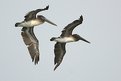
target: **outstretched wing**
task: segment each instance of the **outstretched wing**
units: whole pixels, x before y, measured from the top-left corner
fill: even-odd
[[[29,52],[33,62],[36,64],[38,63],[39,59],[39,43],[37,39],[34,34],[33,29],[35,27],[26,28],[28,27],[23,27],[21,34],[23,39],[24,43],[27,45],[28,49]]]
[[[55,71],[56,69],[61,63],[66,52],[66,51],[65,47],[66,43],[61,43],[57,42],[55,45],[54,52],[55,53],[54,64],[56,65],[54,69]]]
[[[47,6],[46,7],[46,8],[41,9],[37,9],[29,12],[23,17],[25,17],[25,21],[28,21],[32,19],[36,19],[36,14],[41,11],[48,10],[49,9],[49,5]]]
[[[66,37],[73,34],[72,33],[72,32],[75,27],[81,24],[83,20],[83,16],[79,16],[81,17],[79,19],[74,21],[66,26],[63,30],[61,36],[62,37]]]

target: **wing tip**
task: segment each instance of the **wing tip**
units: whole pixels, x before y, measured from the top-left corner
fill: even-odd
[[[54,71],[59,67],[59,66],[62,62],[62,59],[58,61],[54,61],[54,66],[55,64]]]
[[[55,67],[54,68],[54,72],[60,64],[61,63],[57,63]]]
[[[39,63],[39,57],[37,57],[34,62],[35,64],[35,65]]]
[[[33,61],[35,65],[38,64],[39,60],[39,55],[32,57],[32,63]]]
[[[79,19],[79,20],[83,21],[83,16],[81,15]]]
[[[45,9],[48,10],[49,8],[49,4],[48,7],[47,5]]]

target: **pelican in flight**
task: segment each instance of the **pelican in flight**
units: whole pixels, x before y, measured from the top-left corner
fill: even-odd
[[[91,43],[77,34],[72,34],[73,29],[79,25],[82,24],[83,18],[83,16],[79,16],[81,17],[77,20],[76,20],[69,24],[62,30],[62,35],[61,33],[60,37],[53,37],[49,40],[51,41],[55,41],[56,43],[54,47],[54,51],[55,55],[54,62],[55,66],[54,70],[56,70],[56,69],[61,63],[66,52],[66,47],[65,49],[66,43],[73,42],[75,42],[81,40],[88,43]]]
[[[20,22],[17,22],[15,25],[15,27],[23,27],[21,31],[22,31],[21,34],[22,37],[25,44],[28,48],[28,50],[32,59],[32,63],[33,62],[36,64],[38,64],[39,58],[39,54],[40,56],[39,51],[39,44],[38,40],[35,35],[34,32],[34,26],[37,26],[44,23],[45,22],[47,22],[55,26],[58,26],[43,16],[42,15],[37,15],[38,11],[39,12],[46,10],[48,10],[49,6],[45,6],[47,7],[43,9],[38,9],[31,11],[24,16],[25,20],[24,18],[24,21]],[[37,16],[36,18],[36,14]]]

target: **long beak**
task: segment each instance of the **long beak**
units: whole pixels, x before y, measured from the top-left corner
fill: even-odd
[[[46,18],[44,18],[45,21],[55,26],[58,26],[56,24]]]
[[[80,40],[85,41],[83,42],[91,43],[85,39],[81,37],[80,36]]]

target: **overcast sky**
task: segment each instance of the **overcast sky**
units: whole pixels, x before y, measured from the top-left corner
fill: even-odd
[[[1,51],[0,56],[0,81],[121,81],[121,0],[11,0],[0,0],[0,22],[1,20],[0,28],[0,47]],[[35,28],[35,33],[39,41],[40,45],[39,44],[40,52],[40,59],[39,64],[35,66],[31,61],[30,56],[21,36],[21,28],[15,28],[14,25],[15,23],[24,19],[24,15],[29,11],[39,8],[43,8],[47,6],[49,4],[49,10],[39,13],[43,15],[58,25],[57,27],[51,25],[46,23]],[[51,37],[60,35],[63,28],[74,20],[79,18],[82,14],[84,19],[83,23],[76,28],[73,33],[77,33],[78,34],[86,39],[92,43],[90,44],[86,43],[82,41],[66,44],[67,51],[62,64],[58,67],[56,71],[53,71],[54,65],[54,53],[53,51],[55,42],[51,42],[49,41]]]

